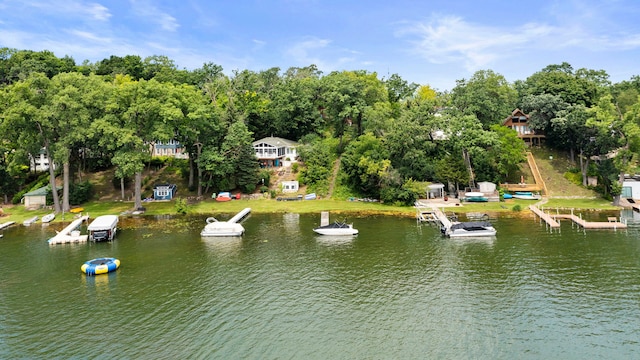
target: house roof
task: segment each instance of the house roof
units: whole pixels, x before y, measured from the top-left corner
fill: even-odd
[[[294,141],[281,138],[277,137],[265,137],[265,138],[255,141],[251,145],[256,146],[263,143],[274,147],[284,147],[282,146],[294,147],[298,145],[298,143]]]
[[[504,119],[503,124],[504,125],[510,120],[513,118],[522,116],[526,117],[527,121],[529,119],[529,115],[525,114],[522,110],[516,108],[512,113],[511,115]]]
[[[49,191],[48,186],[46,186],[36,189],[24,194],[23,197],[30,196],[46,196]]]

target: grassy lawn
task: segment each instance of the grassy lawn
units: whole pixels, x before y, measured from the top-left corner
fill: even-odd
[[[566,154],[561,154],[552,150],[544,148],[531,148],[532,152],[535,158],[537,165],[549,192],[551,197],[575,197],[596,198],[600,195],[594,191],[573,183],[564,177],[565,173],[575,166],[569,160]]]
[[[211,198],[188,206],[188,214],[212,215],[226,213],[236,213],[246,207],[250,207],[254,213],[318,213],[329,210],[332,214],[351,214],[355,216],[364,216],[374,214],[415,217],[415,208],[411,206],[391,206],[378,203],[351,201],[335,199],[321,199],[310,201],[278,201],[270,199],[248,200],[244,199],[225,202],[217,202]],[[548,149],[533,148],[533,152],[539,169],[545,181],[550,195],[543,207],[551,208],[595,210],[615,210],[620,208],[612,206],[610,201],[603,199],[595,192],[572,183],[563,176],[572,166],[566,155],[560,154]],[[120,195],[111,182],[112,174],[98,172],[95,182],[96,200],[83,204],[84,212],[94,218],[99,215],[112,214],[128,214],[133,208],[133,202],[116,200]],[[469,203],[458,206],[445,208],[445,210],[461,213],[475,212],[494,213],[514,212],[514,207],[526,212],[528,206],[537,203],[529,200],[511,199],[503,202]],[[3,205],[0,223],[11,221],[18,223],[37,215],[41,218],[52,210],[27,210],[21,205]],[[143,202],[147,215],[177,214],[175,201]],[[68,221],[73,218],[74,214],[58,214],[53,222]],[[186,192],[183,184],[182,192],[183,196],[192,196],[193,194]],[[166,175],[158,174],[165,180]]]

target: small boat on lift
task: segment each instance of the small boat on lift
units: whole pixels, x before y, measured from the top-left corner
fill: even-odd
[[[117,230],[117,226],[119,219],[117,215],[103,215],[97,217],[87,228],[89,235],[89,239],[96,242],[101,241],[112,241],[116,234]]]

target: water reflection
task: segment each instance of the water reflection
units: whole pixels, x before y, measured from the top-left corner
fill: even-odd
[[[342,235],[338,236],[326,235],[318,235],[314,237],[316,241],[319,244],[327,246],[331,246],[350,245],[358,237],[355,235]]]
[[[242,247],[242,237],[201,237],[202,241],[205,245],[208,250],[213,252],[217,254],[232,255],[239,253]]]
[[[477,237],[459,237],[447,238],[447,240],[454,244],[460,245],[473,244],[484,244],[492,248],[496,240],[496,236],[485,236],[483,237],[479,236]]]

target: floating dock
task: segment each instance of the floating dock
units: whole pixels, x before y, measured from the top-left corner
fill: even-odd
[[[237,223],[250,213],[251,208],[245,208],[227,221],[219,221],[213,217],[210,217],[206,219],[207,224],[201,232],[201,237],[231,237],[242,236],[244,232],[244,228],[241,224]]]
[[[14,222],[16,221],[11,221],[7,222],[0,224],[0,230],[8,227],[16,223]]]
[[[67,226],[55,236],[48,240],[49,245],[71,243],[75,243],[86,242],[88,238],[88,235],[83,235],[73,232],[84,222],[88,220],[89,216],[83,216],[79,218],[74,220]]]

